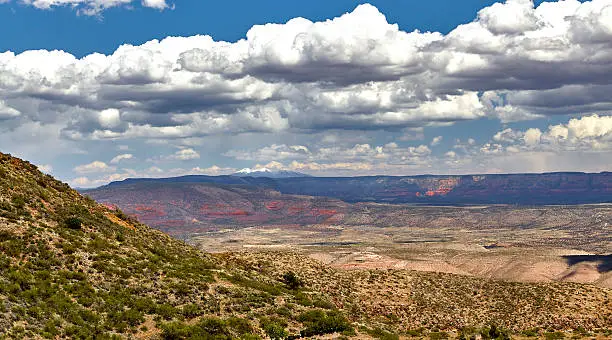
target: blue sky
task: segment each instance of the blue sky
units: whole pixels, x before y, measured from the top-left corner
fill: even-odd
[[[315,21],[325,20],[353,10],[361,2],[340,0],[332,1],[317,0],[308,2],[267,0],[259,1],[235,1],[175,1],[175,9],[162,11],[143,8],[136,3],[134,9],[114,8],[103,12],[101,17],[76,16],[72,8],[60,7],[50,11],[43,11],[17,3],[5,4],[0,10],[0,28],[2,32],[10,32],[0,42],[0,50],[11,50],[17,52],[32,49],[62,49],[79,57],[94,52],[111,53],[123,43],[140,44],[153,39],[159,39],[169,36],[187,36],[199,34],[209,34],[217,40],[235,41],[244,37],[249,28],[256,24],[281,23],[300,16]],[[398,23],[401,29],[407,31],[418,30],[448,32],[459,24],[473,20],[479,9],[495,2],[490,0],[465,0],[460,2],[445,0],[419,1],[390,0],[369,2],[386,14],[390,22]]]
[[[488,1],[346,1],[342,0],[298,2],[276,1],[123,1],[123,5],[111,6],[107,0],[79,0],[74,7],[60,6],[56,0],[0,1],[0,150],[29,159],[57,177],[77,186],[94,186],[125,177],[182,175],[187,173],[224,174],[243,167],[285,168],[324,176],[387,174],[577,171],[611,171],[612,125],[609,94],[612,84],[612,27],[607,20],[612,14],[612,0],[533,2],[528,0]]]

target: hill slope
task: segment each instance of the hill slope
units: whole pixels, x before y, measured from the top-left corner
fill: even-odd
[[[196,234],[227,227],[267,224],[288,225],[297,225],[322,223],[338,214],[345,212],[350,205],[335,199],[290,195],[284,195],[270,189],[238,185],[223,185],[207,183],[189,183],[185,182],[169,183],[136,182],[118,186],[109,186],[85,193],[99,202],[113,206],[117,206],[130,215],[136,216],[142,222],[177,237],[188,237]]]
[[[241,337],[254,338],[270,333],[284,334],[286,328],[295,332],[308,328],[296,317],[313,308],[299,302],[324,299],[307,292],[289,288],[276,277],[265,276],[233,266],[225,266],[223,262],[128,218],[119,211],[112,211],[82,196],[67,186],[38,171],[34,165],[0,153],[0,337],[18,338],[29,337],[106,338],[133,335],[148,337],[155,335],[202,338],[216,336],[220,339]],[[293,305],[294,318],[272,319],[265,317],[279,299]],[[349,327],[344,318],[339,313],[336,322]],[[190,327],[176,320],[192,321]]]
[[[120,211],[112,211],[81,196],[66,185],[40,173],[33,165],[0,153],[0,338],[92,338],[241,339],[304,337],[333,333],[360,338],[398,338],[389,332],[436,338],[444,337],[446,332],[468,336],[479,334],[503,338],[505,333],[489,326],[493,323],[520,332],[545,333],[531,328],[537,326],[547,331],[577,329],[576,335],[585,336],[596,329],[602,335],[611,324],[612,298],[610,290],[592,286],[572,284],[520,284],[443,274],[428,274],[406,271],[360,271],[340,272],[299,256],[283,253],[257,253],[208,255],[125,217]]]

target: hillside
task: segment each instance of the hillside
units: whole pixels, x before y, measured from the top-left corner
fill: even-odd
[[[298,225],[322,223],[348,210],[351,205],[335,199],[281,194],[275,190],[251,186],[180,182],[174,183],[134,182],[119,186],[107,186],[94,191],[85,192],[97,201],[112,207],[117,206],[126,213],[136,217],[142,222],[177,237],[188,238],[194,234],[203,233],[225,227],[258,225],[263,224]]]
[[[151,179],[130,179],[112,183],[98,189],[116,188],[137,183],[164,184],[173,183],[210,183],[228,185],[244,185],[275,190],[284,194],[330,197],[350,202],[410,203],[421,204],[458,205],[467,204],[507,204],[526,205],[612,203],[612,172],[602,173],[563,173],[442,176],[402,176],[398,177],[384,176],[332,178],[321,177],[265,178],[226,176],[188,176],[173,178]],[[97,190],[86,191],[95,197]]]
[[[561,335],[560,330],[577,337],[602,337],[610,335],[612,294],[609,289],[569,283],[529,284],[477,279],[451,274],[432,274],[401,270],[338,271],[297,254],[283,253],[249,253],[209,255],[126,217],[121,211],[109,209],[83,197],[67,186],[40,172],[32,164],[0,153],[0,315],[0,338],[92,338],[241,339],[305,337],[334,333],[341,337],[397,339],[396,335],[441,338],[451,335],[470,337],[478,334],[487,338],[506,338],[511,333],[552,337]]]
[[[327,308],[331,308],[322,296],[287,286],[279,277],[265,276],[235,266],[227,267],[221,261],[128,218],[119,211],[112,211],[82,196],[67,186],[40,172],[30,163],[0,153],[0,302],[0,337],[17,338],[57,338],[106,338],[135,336],[147,338],[155,335],[167,338],[235,338],[254,339],[270,334],[285,334],[285,330],[298,333],[308,328],[309,321],[299,316],[313,308],[313,300]],[[339,331],[350,326],[339,312],[329,311],[321,314],[331,319]],[[286,315],[273,317],[273,307],[286,305]]]

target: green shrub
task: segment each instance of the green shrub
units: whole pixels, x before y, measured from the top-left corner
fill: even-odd
[[[287,331],[281,325],[274,323],[269,323],[264,326],[264,330],[269,337],[271,338],[269,339],[276,340],[285,339],[289,336],[288,335]]]
[[[80,230],[82,226],[82,222],[79,218],[75,217],[70,217],[66,219],[65,219],[64,223],[67,228],[75,230]]]
[[[183,306],[181,309],[181,313],[185,318],[190,319],[194,318],[203,314],[203,312],[198,305],[194,304],[190,304]]]
[[[330,311],[326,312],[321,310],[311,310],[298,315],[298,321],[303,322],[306,327],[300,334],[304,337],[310,337],[316,335],[320,335],[334,333],[351,332],[353,328],[345,317],[339,311]]]
[[[228,327],[236,334],[240,336],[245,334],[249,334],[253,332],[253,329],[248,320],[236,317],[231,317],[226,320],[227,324]]]
[[[481,334],[484,339],[506,340],[510,340],[510,332],[507,330],[498,327],[494,324],[490,326],[490,327],[482,329]]]
[[[556,340],[563,339],[565,338],[565,334],[562,332],[556,331],[558,332],[550,332],[544,333],[544,335],[545,339],[550,340]]]
[[[369,329],[365,329],[365,332],[369,334],[371,336],[378,339],[385,340],[398,340],[399,336],[397,335],[387,331],[380,328],[376,328],[371,330]]]
[[[16,208],[20,210],[24,208],[25,208],[26,202],[24,196],[20,195],[14,195],[11,200],[12,205]]]
[[[432,340],[437,340],[448,339],[449,337],[449,335],[445,332],[432,332],[430,333],[429,334],[429,338]]]
[[[282,277],[282,281],[289,289],[294,290],[295,290],[303,286],[303,283],[301,279],[299,279],[295,273],[291,271],[285,273]]]
[[[217,339],[221,340],[228,339],[228,340],[232,338],[228,330],[226,323],[220,319],[211,317],[209,318],[204,318],[194,325],[190,325],[180,322],[173,322],[162,324],[160,327],[162,331],[161,335],[163,339]]]

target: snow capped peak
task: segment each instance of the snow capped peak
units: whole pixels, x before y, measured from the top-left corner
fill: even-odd
[[[273,172],[269,169],[265,168],[258,168],[254,169],[248,168],[244,168],[236,172],[236,174],[243,174],[262,173],[269,173]]]
[[[250,168],[245,168],[236,172],[231,176],[246,177],[258,177],[279,178],[302,177],[310,177],[309,175],[297,172],[285,170],[273,170],[263,167],[265,168],[258,168],[254,169]]]

